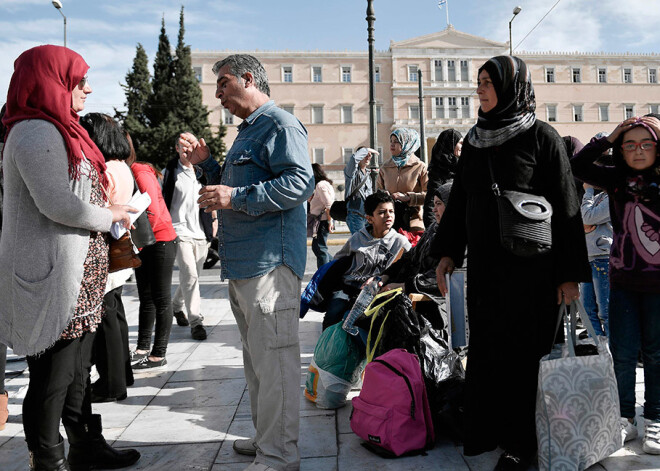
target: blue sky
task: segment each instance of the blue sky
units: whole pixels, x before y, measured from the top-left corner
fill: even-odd
[[[186,40],[192,49],[207,50],[366,50],[366,0],[177,0],[62,0],[67,21],[67,45],[83,55],[91,67],[89,75],[94,91],[87,101],[87,110],[111,112],[113,107],[123,107],[124,96],[120,85],[132,63],[137,43],[142,43],[151,59],[155,53],[161,17],[165,16],[167,32],[174,46],[178,30],[178,15],[181,4],[185,6]],[[658,30],[660,23],[660,0],[562,0],[541,24],[517,49],[521,51],[587,51],[659,53]],[[4,102],[15,59],[22,51],[40,44],[63,44],[63,20],[49,0],[0,0],[0,51],[0,103]],[[513,45],[517,45],[557,0],[449,0],[450,21],[457,30],[503,42],[508,41],[508,25],[514,5],[522,5],[522,11],[513,23]],[[387,50],[390,40],[401,40],[442,30],[446,27],[445,9],[439,10],[437,0],[374,0],[376,15],[376,49]]]

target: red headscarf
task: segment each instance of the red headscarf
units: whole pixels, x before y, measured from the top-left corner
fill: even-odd
[[[72,92],[88,71],[89,67],[82,57],[71,49],[52,45],[45,45],[32,48],[22,53],[14,62],[14,72],[11,79],[8,92],[6,113],[1,122],[7,127],[7,137],[14,123],[29,119],[40,119],[48,121],[55,125],[64,139],[67,149],[70,177],[77,180],[80,176],[80,165],[84,155],[96,169],[103,186],[107,186],[107,181],[105,159],[86,131],[79,123],[79,116],[72,108]]]

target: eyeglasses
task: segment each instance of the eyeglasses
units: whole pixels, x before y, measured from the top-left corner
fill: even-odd
[[[621,147],[623,151],[630,152],[634,152],[639,147],[643,151],[650,150],[655,147],[657,143],[653,141],[646,141],[640,143],[632,142],[624,143]]]
[[[89,82],[88,76],[84,76],[81,80],[78,85],[82,90]]]

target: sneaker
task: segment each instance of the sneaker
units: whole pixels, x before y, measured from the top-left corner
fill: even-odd
[[[185,315],[186,314],[182,311],[177,311],[173,313],[173,314],[176,319],[177,325],[180,326],[189,326],[189,322]]]
[[[633,440],[638,437],[637,422],[635,418],[632,423],[626,418],[621,418],[620,420],[622,439],[623,443]]]
[[[238,439],[234,441],[232,446],[235,452],[242,455],[252,456],[256,456],[257,449],[256,442],[254,438],[250,438],[248,439]]]
[[[660,454],[660,420],[650,420],[646,419],[645,422],[645,435],[643,441],[643,450],[645,453],[657,455]]]
[[[149,360],[148,356],[143,358],[136,363],[132,365],[132,370],[154,369],[162,367],[167,364],[166,357],[156,361]]]
[[[148,356],[148,352],[142,353],[137,353],[137,351],[136,350],[132,350],[131,352],[130,350],[130,363],[133,364],[147,357]]]
[[[197,325],[191,329],[191,335],[194,340],[200,340],[198,341],[206,340],[207,338],[207,334],[205,329],[203,325]]]

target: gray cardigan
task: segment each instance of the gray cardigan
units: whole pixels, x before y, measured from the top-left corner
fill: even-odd
[[[3,224],[0,239],[0,342],[12,347],[15,353],[21,355],[34,355],[42,352],[54,344],[69,323],[76,305],[82,279],[84,262],[88,251],[90,231],[109,231],[113,217],[109,210],[90,204],[91,182],[88,176],[91,165],[85,159],[81,167],[81,178],[73,181],[69,179],[67,153],[63,138],[53,124],[42,120],[27,120],[16,123],[10,132],[5,146],[3,164],[4,180]]]

